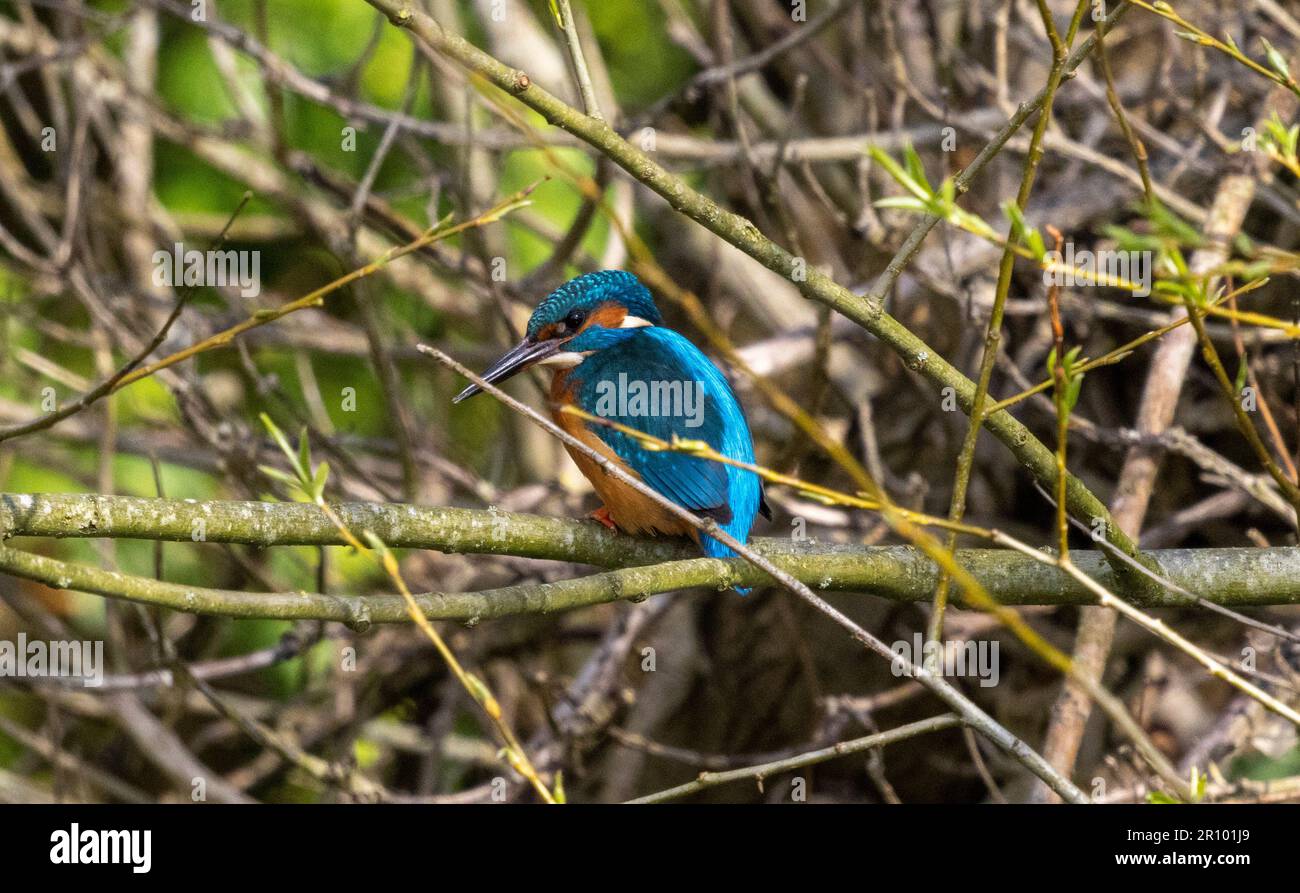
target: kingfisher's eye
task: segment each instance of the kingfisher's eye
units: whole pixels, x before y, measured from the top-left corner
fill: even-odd
[[[577,331],[581,326],[585,319],[585,313],[580,310],[573,310],[565,317],[564,322],[565,326],[568,331]]]

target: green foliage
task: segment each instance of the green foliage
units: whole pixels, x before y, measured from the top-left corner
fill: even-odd
[[[663,12],[656,3],[620,3],[598,2],[583,5],[599,40],[618,99],[626,112],[651,103],[682,86],[696,64],[685,50],[669,38]]]
[[[1003,214],[1010,220],[1012,240],[1025,246],[1036,258],[1043,258],[1047,253],[1044,241],[1037,229],[1028,226],[1018,205],[1012,200],[1007,200],[1002,205]]]
[[[1275,110],[1267,123],[1265,136],[1267,142],[1276,147],[1280,154],[1292,158],[1296,157],[1300,143],[1300,124],[1294,125],[1288,128]]]
[[[923,163],[913,147],[909,143],[904,149],[904,165],[900,165],[887,153],[875,145],[868,146],[867,151],[871,158],[879,164],[909,195],[883,198],[874,203],[876,207],[892,208],[933,215],[961,228],[992,241],[998,241],[999,237],[990,225],[979,216],[966,211],[956,204],[956,184],[952,178],[945,179],[937,190],[932,187],[925,173]]]
[[[1257,781],[1267,781],[1292,777],[1300,774],[1300,746],[1289,749],[1275,758],[1259,752],[1252,751],[1234,760],[1229,767],[1230,778]]]
[[[1208,777],[1197,768],[1193,767],[1190,774],[1189,789],[1191,793],[1191,803],[1200,803],[1205,797]],[[1164,791],[1158,790],[1147,795],[1147,803],[1159,805],[1182,805],[1184,801]]]
[[[1081,346],[1076,346],[1067,351],[1062,365],[1064,370],[1066,383],[1065,404],[1067,411],[1072,411],[1077,403],[1085,373],[1076,370],[1081,350]],[[1054,346],[1048,356],[1046,362],[1048,376],[1054,378],[1057,360],[1057,352]]]
[[[1284,55],[1275,48],[1265,37],[1261,36],[1260,41],[1265,51],[1265,56],[1271,68],[1278,76],[1287,81],[1291,81],[1292,79],[1288,64]]]
[[[1264,133],[1260,135],[1260,147],[1274,159],[1295,171],[1300,167],[1300,123],[1288,127],[1275,110],[1266,125]]]
[[[285,435],[266,413],[260,413],[260,419],[289,461],[293,474],[288,474],[269,466],[261,465],[258,469],[268,476],[285,484],[300,500],[319,504],[323,502],[329,471],[328,463],[324,461],[313,467],[310,450],[310,443],[305,426],[300,432],[298,449],[291,447]]]

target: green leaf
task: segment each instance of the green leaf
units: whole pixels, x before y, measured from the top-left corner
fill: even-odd
[[[259,464],[258,469],[267,476],[288,485],[296,490],[300,487],[300,483],[297,478],[272,467]]]
[[[300,429],[299,436],[299,446],[297,466],[297,471],[305,483],[309,482],[311,478],[311,459],[309,437],[307,428],[305,425]]]
[[[912,144],[908,143],[903,150],[908,173],[913,180],[922,186],[927,194],[934,195],[934,191],[927,178],[923,164]]]
[[[1288,65],[1283,55],[1265,38],[1261,36],[1260,40],[1265,49],[1266,57],[1273,70],[1281,76],[1284,80],[1290,81],[1291,77]]]
[[[911,196],[893,196],[880,199],[872,203],[877,208],[893,208],[914,211],[928,214],[929,206],[921,200]]]
[[[1044,241],[1037,229],[1029,227],[1020,209],[1014,200],[1006,200],[1001,206],[1003,212],[1010,222],[1011,227],[1012,241],[1019,242],[1029,249],[1040,261],[1047,253]]]
[[[942,201],[945,205],[950,206],[954,204],[956,197],[956,186],[954,178],[948,177],[940,184],[939,195]]]
[[[886,172],[908,192],[917,198],[925,200],[930,198],[932,194],[930,190],[916,182],[892,157],[877,146],[868,146],[868,153]]]
[[[1242,269],[1239,278],[1242,282],[1251,283],[1261,279],[1267,280],[1272,270],[1272,263],[1265,258],[1253,263],[1246,263]]]
[[[313,476],[312,483],[312,494],[314,499],[323,501],[326,483],[328,479],[330,468],[327,461],[322,461],[317,467]]]
[[[1172,238],[1178,245],[1198,247],[1204,242],[1200,231],[1158,201],[1143,203],[1143,211],[1158,233]]]
[[[1117,225],[1105,225],[1101,229],[1103,235],[1116,242],[1118,250],[1127,252],[1148,251],[1160,251],[1164,246],[1162,240],[1150,234],[1142,233]]]
[[[1000,242],[1000,237],[983,218],[965,211],[955,206],[951,206],[947,218],[951,222],[981,237],[994,242]]]
[[[1064,401],[1067,412],[1072,412],[1076,405],[1081,392],[1081,388],[1085,374],[1072,372],[1081,350],[1081,346],[1076,346],[1068,351],[1065,357],[1063,368],[1066,380],[1066,385],[1064,395]],[[1055,376],[1057,360],[1057,353],[1054,346],[1047,356],[1046,364],[1049,377],[1055,382]]]
[[[1070,378],[1066,389],[1065,404],[1067,412],[1072,412],[1076,405],[1081,392],[1081,388],[1085,375],[1081,374],[1077,374]]]
[[[1175,30],[1173,33],[1178,37],[1187,41],[1203,45],[1207,44],[1207,39],[1201,35],[1191,32]]]
[[[1176,248],[1170,248],[1165,252],[1164,257],[1172,266],[1180,277],[1186,278],[1190,276],[1190,268],[1182,251]]]
[[[1176,296],[1180,298],[1190,298],[1194,289],[1189,284],[1170,280],[1162,280],[1155,284],[1154,291],[1161,294],[1166,294]]]
[[[265,412],[261,412],[259,417],[263,424],[292,464],[295,460],[295,454],[281,430]]]
[[[1028,246],[1035,256],[1041,260],[1047,253],[1043,239],[1040,233],[1035,229],[1030,229],[1027,234],[1027,238]]]
[[[1002,202],[1001,209],[1010,222],[1014,236],[1019,239],[1026,228],[1026,224],[1023,214],[1017,204],[1013,199]]]

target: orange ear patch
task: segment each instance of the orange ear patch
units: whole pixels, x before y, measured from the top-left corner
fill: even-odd
[[[600,305],[588,317],[583,327],[584,330],[590,326],[597,325],[609,328],[619,328],[627,315],[627,308],[613,302]]]

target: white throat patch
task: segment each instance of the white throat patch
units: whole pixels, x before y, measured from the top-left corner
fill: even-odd
[[[552,355],[539,362],[538,365],[549,366],[560,368],[572,368],[582,363],[591,352],[581,352],[563,351]]]
[[[561,351],[539,362],[538,365],[550,366],[557,368],[572,368],[578,365],[595,351],[578,352],[570,351]],[[652,327],[654,324],[644,318],[628,315],[621,322],[619,328],[627,329],[645,327]]]

